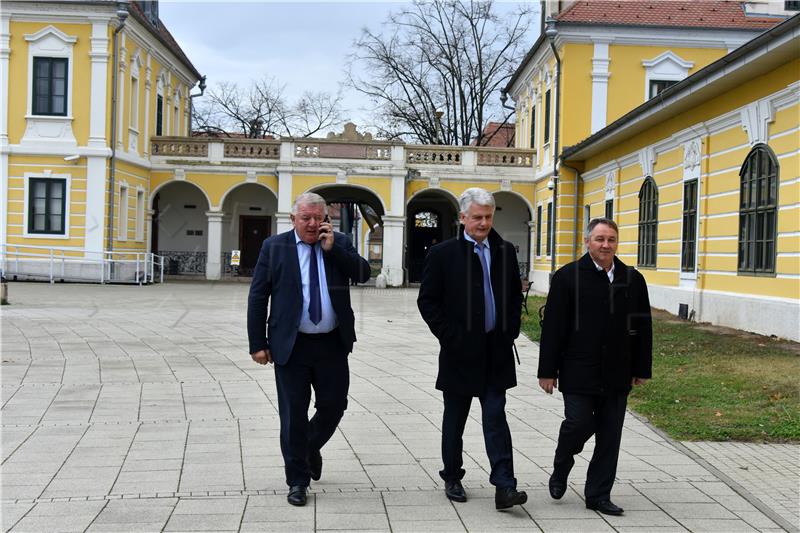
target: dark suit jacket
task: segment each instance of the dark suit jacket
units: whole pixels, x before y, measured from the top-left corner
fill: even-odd
[[[248,300],[247,322],[250,354],[268,348],[275,363],[281,365],[287,362],[292,352],[301,318],[303,301],[301,277],[294,229],[266,239],[263,243],[252,280]],[[356,339],[354,327],[354,315],[351,307],[349,290],[350,280],[365,282],[371,276],[368,262],[357,254],[348,237],[344,233],[335,232],[334,244],[331,250],[323,254],[328,290],[333,308],[337,316],[342,343],[349,354]],[[272,301],[268,319],[267,312],[270,297]]]
[[[483,272],[480,259],[474,251],[474,244],[463,239],[463,226],[456,237],[432,247],[427,255],[417,304],[423,318],[440,343],[439,368],[436,386],[439,390],[474,396],[483,394],[488,384],[504,390],[517,385],[512,344],[520,332],[521,284],[516,253],[514,245],[504,240],[493,229],[488,237],[491,251],[491,282],[495,300],[496,318],[493,346],[487,351],[487,335],[484,328]]]
[[[538,378],[559,378],[559,388],[562,393],[595,394],[630,391],[632,377],[650,378],[652,357],[652,323],[647,287],[643,276],[635,269],[626,265],[615,256],[614,282],[610,284],[606,273],[597,270],[588,253],[579,259],[559,269],[553,276],[546,303],[540,347]]]

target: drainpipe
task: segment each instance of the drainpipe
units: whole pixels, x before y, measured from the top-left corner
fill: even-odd
[[[193,115],[194,105],[192,99],[203,96],[204,92],[206,88],[206,76],[204,75],[200,78],[198,88],[200,89],[200,93],[196,94],[190,94],[189,121],[188,133],[189,137],[192,137],[192,133]]]
[[[556,265],[557,247],[556,243],[557,227],[557,198],[559,181],[558,170],[559,153],[560,97],[561,65],[561,60],[555,45],[555,39],[557,35],[556,20],[552,17],[548,17],[545,23],[545,34],[549,41],[551,49],[556,59],[555,125],[554,129],[553,146],[553,215],[554,219],[553,224],[553,236],[551,260],[551,268],[550,277],[555,273]]]
[[[583,181],[579,170],[572,166],[565,164],[562,158],[561,167],[567,168],[571,170],[575,173],[575,200],[574,231],[575,235],[574,242],[575,242],[573,254],[573,259],[577,260],[579,256],[578,251],[579,245],[582,240],[579,229],[580,211],[580,199],[578,194],[579,184]]]
[[[122,0],[118,2],[116,14],[119,22],[113,34],[112,75],[111,135],[111,155],[109,165],[109,202],[108,219],[107,242],[107,252],[113,252],[114,202],[116,158],[117,132],[117,124],[118,120],[117,113],[118,108],[117,104],[118,96],[118,74],[119,34],[125,26],[125,22],[129,14],[128,10],[129,4],[129,0]]]
[[[525,275],[525,278],[528,279],[529,273],[533,266],[532,258],[533,244],[530,228],[527,232],[527,245],[528,255],[526,258],[528,265],[528,271]],[[507,104],[508,95],[506,88],[502,89],[500,98],[502,107],[509,110],[516,112],[516,108]],[[530,215],[532,222],[534,219],[535,213],[534,215],[533,211]],[[531,149],[535,149],[535,147],[531,145]]]

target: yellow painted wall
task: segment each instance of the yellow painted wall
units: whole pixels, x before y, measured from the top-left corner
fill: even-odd
[[[560,105],[561,109],[561,136],[559,143],[561,147],[575,144],[591,134],[592,97],[592,82],[591,77],[594,48],[593,44],[585,44],[569,43],[562,48],[562,93]],[[613,97],[608,100],[617,99]]]
[[[8,235],[7,240],[9,245],[26,244],[36,246],[69,247],[84,248],[86,203],[86,159],[81,158],[73,163],[65,163],[62,157],[36,156],[38,157],[10,155],[9,160],[7,208],[8,206],[7,227]],[[24,237],[27,221],[25,217],[25,173],[32,174],[36,177],[47,177],[46,171],[50,171],[53,178],[69,175],[69,220],[64,220],[69,227],[69,238]]]
[[[10,25],[10,44],[12,52],[9,57],[9,76],[11,81],[8,88],[8,106],[9,143],[18,144],[24,135],[26,124],[26,116],[32,96],[29,81],[31,74],[29,70],[29,44],[24,35],[35,33],[51,25],[69,36],[78,38],[73,46],[71,70],[72,82],[67,93],[72,105],[72,131],[79,145],[85,145],[88,140],[90,113],[90,83],[91,65],[89,56],[92,27],[90,23],[76,24],[37,22],[22,22],[11,20]]]
[[[632,109],[646,101],[645,88],[646,70],[641,61],[653,59],[669,49],[683,60],[694,62],[693,67],[688,71],[689,75],[727,54],[727,50],[720,48],[690,48],[655,46],[641,46],[610,44],[609,49],[609,70],[610,74],[608,88],[607,124],[611,123]]]

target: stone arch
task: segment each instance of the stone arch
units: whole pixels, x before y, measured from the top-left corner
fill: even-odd
[[[277,202],[278,196],[277,192],[267,185],[263,183],[257,182],[240,182],[233,185],[223,193],[221,197],[220,196],[219,206],[223,207],[228,195],[236,189],[244,185],[250,184],[259,186],[268,190],[274,197]]]
[[[386,213],[384,201],[381,196],[365,186],[353,184],[332,184],[328,183],[312,187],[306,192],[314,192],[324,197],[329,205],[333,204],[338,206],[339,212],[329,212],[333,220],[334,228],[349,235],[357,251],[377,267],[383,262],[383,223],[382,218]],[[356,206],[364,204],[368,205],[377,217],[371,221],[369,210],[362,212],[361,207]]]
[[[428,250],[434,245],[455,236],[458,226],[458,200],[452,192],[445,189],[435,188],[428,188],[417,192],[409,199],[406,209],[406,266],[408,274],[408,281],[413,283],[421,281],[422,270]]]
[[[364,200],[375,210],[377,214],[382,216],[387,212],[383,198],[372,190],[365,186],[356,184],[329,184],[322,184],[311,187],[305,192],[314,192],[321,195],[329,202],[335,202],[337,198],[342,199],[351,198],[360,200]],[[350,189],[354,189],[354,194],[348,194]]]
[[[527,278],[530,265],[531,237],[530,223],[533,219],[533,208],[524,196],[514,191],[508,191],[500,190],[493,193],[497,207],[494,218],[494,227],[504,239],[510,242],[515,246],[520,267],[520,275]]]
[[[155,197],[162,189],[169,185],[177,183],[185,183],[193,186],[199,190],[203,195],[207,203],[207,208],[211,210],[212,203],[206,191],[199,185],[191,181],[172,179],[158,185],[150,191],[149,206],[152,210]]]
[[[223,260],[222,269],[230,267],[230,255],[234,249],[240,251],[240,263],[237,271],[239,275],[247,276],[252,275],[264,239],[277,232],[277,221],[278,197],[267,185],[255,182],[239,182],[224,193],[220,201],[220,208],[224,215],[221,222],[220,249]]]
[[[150,196],[150,204],[152,211],[151,249],[157,254],[164,256],[166,274],[178,274],[201,275],[206,271],[208,244],[208,212],[211,204],[205,191],[195,183],[183,180],[171,180],[161,184],[152,190]]]

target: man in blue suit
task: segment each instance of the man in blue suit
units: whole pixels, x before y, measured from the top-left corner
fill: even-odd
[[[280,441],[289,493],[287,499],[291,505],[305,506],[307,488],[311,479],[317,480],[321,477],[322,461],[320,450],[333,434],[346,409],[349,380],[348,356],[356,339],[349,290],[350,281],[366,282],[371,274],[368,262],[360,257],[345,234],[334,232],[326,214],[326,201],[316,193],[307,193],[299,195],[292,208],[291,220],[295,229],[266,239],[262,246],[249,292],[247,321],[250,353],[253,360],[262,365],[274,362],[280,418]],[[309,421],[307,416],[312,386],[315,393],[315,414]],[[272,302],[268,317],[269,298]]]

